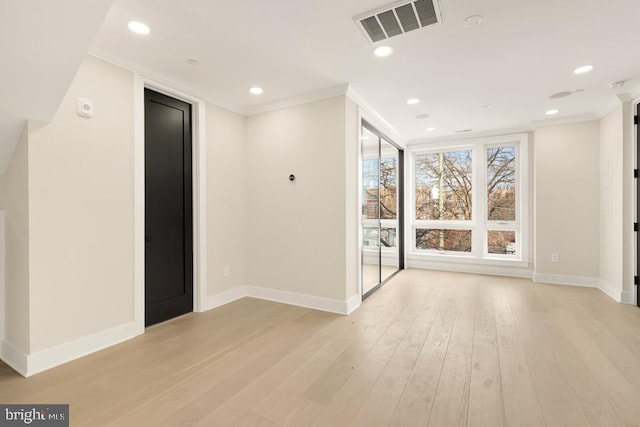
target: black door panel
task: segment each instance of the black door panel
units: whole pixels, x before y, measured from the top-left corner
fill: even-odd
[[[193,310],[192,202],[191,105],[150,90],[145,89],[145,273],[145,325],[149,325],[166,320]]]

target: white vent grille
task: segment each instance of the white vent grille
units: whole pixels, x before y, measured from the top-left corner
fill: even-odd
[[[418,1],[404,2],[386,7],[355,18],[363,32],[372,43],[374,43],[434,24],[442,22],[442,18],[438,0],[416,0]]]

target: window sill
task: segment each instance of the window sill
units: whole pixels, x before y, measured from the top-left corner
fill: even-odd
[[[407,255],[407,267],[412,268],[417,268],[441,270],[475,273],[503,275],[519,277],[531,277],[531,266],[529,261],[519,259],[493,258],[479,258],[471,254],[466,255],[445,253],[444,254],[436,253],[431,254],[419,253],[414,252]]]

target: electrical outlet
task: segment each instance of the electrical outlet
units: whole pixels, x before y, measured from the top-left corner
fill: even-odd
[[[553,254],[551,254],[551,259],[552,263],[558,263],[559,261],[559,254],[555,253]]]
[[[227,266],[224,267],[224,277],[229,277],[231,274],[231,267],[227,265]]]

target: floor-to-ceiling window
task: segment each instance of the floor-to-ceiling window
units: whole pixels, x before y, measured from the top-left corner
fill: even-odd
[[[402,184],[403,172],[403,152],[398,146],[368,123],[363,121],[361,132],[361,162],[362,178],[361,182],[362,248],[362,295],[367,296],[403,267],[403,252],[402,239],[403,235],[402,210],[403,202]]]

